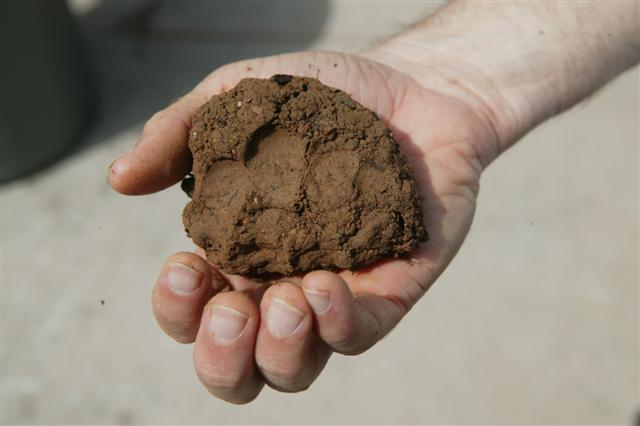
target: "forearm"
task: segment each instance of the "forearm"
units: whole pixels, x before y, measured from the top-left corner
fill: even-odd
[[[504,150],[537,124],[579,102],[617,75],[638,62],[640,56],[639,3],[633,1],[621,2],[494,2],[453,3],[406,31],[386,41],[366,55],[379,60],[410,74],[424,86],[460,98],[472,106],[490,125],[496,133],[500,150]]]

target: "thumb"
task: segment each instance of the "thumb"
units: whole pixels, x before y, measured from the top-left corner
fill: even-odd
[[[163,110],[156,112],[145,125],[143,132],[138,142],[132,150],[116,158],[109,166],[107,180],[114,190],[125,195],[139,195],[152,193],[163,189],[174,184],[183,178],[191,170],[191,155],[187,147],[188,133],[191,126],[191,118],[196,109],[206,101],[206,97],[200,95],[194,90]]]

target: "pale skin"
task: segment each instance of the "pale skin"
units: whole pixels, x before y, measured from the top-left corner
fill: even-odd
[[[360,56],[328,52],[303,52],[237,62],[217,69],[180,100],[154,115],[147,123],[135,149],[117,158],[109,167],[109,182],[116,191],[132,196],[160,191],[180,181],[192,167],[186,143],[193,113],[204,101],[234,86],[241,78],[287,74],[318,77],[323,83],[341,89],[378,114],[393,131],[413,169],[424,200],[424,222],[432,238],[410,255],[410,260],[386,259],[358,273],[317,271],[262,286],[245,277],[224,274],[206,260],[201,251],[177,253],[169,257],[162,268],[152,295],[153,312],[161,328],[179,343],[195,343],[193,360],[198,377],[213,396],[235,403],[246,403],[256,398],[265,384],[280,391],[295,392],[307,389],[323,369],[332,352],[353,355],[367,350],[390,332],[439,277],[460,248],[472,222],[482,172],[502,152],[539,123],[579,102],[617,75],[638,62],[640,54],[639,6],[633,2],[553,3],[454,3]]]

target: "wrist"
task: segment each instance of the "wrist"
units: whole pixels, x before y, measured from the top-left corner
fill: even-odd
[[[410,77],[425,89],[456,99],[468,107],[482,122],[495,139],[497,147],[497,154],[505,149],[514,141],[532,127],[531,120],[513,107],[503,95],[497,82],[478,66],[454,55],[448,54],[448,49],[443,42],[438,46],[431,45],[427,48],[412,44],[410,38],[398,37],[381,44],[362,54],[366,58],[381,63]]]
[[[501,152],[542,121],[570,107],[638,61],[640,38],[634,17],[639,9],[636,2],[614,2],[608,6],[595,2],[582,4],[564,4],[528,3],[520,4],[490,3],[452,3],[414,27],[384,42],[364,55],[407,74],[424,87],[459,99],[467,105],[494,130]]]

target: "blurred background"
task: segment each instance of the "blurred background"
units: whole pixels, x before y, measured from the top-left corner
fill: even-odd
[[[214,68],[237,59],[305,49],[327,49],[354,53],[435,10],[442,2],[274,2],[33,0],[0,4],[1,68],[0,134],[1,424],[409,424],[630,424],[639,402],[639,143],[640,89],[638,68],[626,73],[589,100],[532,132],[491,166],[483,177],[477,215],[466,243],[445,274],[393,333],[367,353],[357,357],[334,356],[317,382],[303,394],[282,394],[268,389],[250,406],[234,406],[211,398],[197,380],[191,364],[191,347],[174,343],[156,327],[150,308],[150,290],[166,255],[193,247],[182,231],[181,212],[187,198],[177,186],[149,197],[129,198],[114,194],[105,182],[107,166],[114,156],[132,147],[147,117],[184,93]]]

